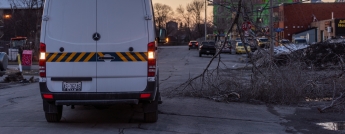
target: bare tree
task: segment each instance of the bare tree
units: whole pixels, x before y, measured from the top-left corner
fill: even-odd
[[[184,22],[185,26],[186,27],[183,27],[187,29],[184,29],[186,31],[190,38],[192,36],[190,31],[191,19],[191,15],[190,12],[192,11],[187,9],[186,11],[185,8],[181,5],[179,5],[179,6],[176,10],[179,15],[180,15],[183,20],[180,21],[183,22]]]
[[[203,12],[205,7],[204,2],[203,0],[194,0],[194,1],[188,4],[187,5],[187,12],[188,10],[191,15],[193,19],[194,17],[194,22],[197,32],[197,33],[199,37],[202,36],[202,26],[201,28],[200,24],[202,20],[201,17],[201,13]]]
[[[185,9],[182,5],[178,5],[180,6],[176,9],[177,13],[179,13],[183,20],[183,22],[188,26],[186,27],[190,27],[191,19],[191,13],[190,15],[191,10],[187,10],[187,13]]]
[[[157,24],[156,25],[160,28],[166,27],[165,26],[165,25],[168,21],[169,20],[171,19],[174,13],[171,7],[167,5],[159,3],[155,3],[154,6],[155,20]]]
[[[39,34],[40,28],[39,26],[41,22],[41,18],[42,14],[43,6],[45,0],[9,0],[11,6],[12,14],[11,22],[13,26],[6,30],[14,31],[13,36],[23,36],[27,37],[29,42],[32,42],[31,46],[30,46],[33,50],[34,48],[38,49],[39,39]]]

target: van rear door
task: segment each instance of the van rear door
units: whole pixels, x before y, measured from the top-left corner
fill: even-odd
[[[97,41],[97,52],[98,56],[97,69],[97,92],[120,92],[143,91],[147,84],[147,59],[148,39],[149,37],[147,28],[148,24],[145,19],[146,11],[145,0],[97,0],[97,33],[99,33],[100,37],[99,41]]]
[[[42,23],[42,28],[44,33],[41,40],[46,46],[46,76],[48,89],[52,92],[96,92],[96,41],[93,40],[92,36],[96,31],[96,5],[97,0],[47,0],[47,4],[45,8],[45,16],[42,17],[46,20]],[[77,88],[76,90],[75,85],[82,86]],[[83,89],[81,91],[77,89]]]

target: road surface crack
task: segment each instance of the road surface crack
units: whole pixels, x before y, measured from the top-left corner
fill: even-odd
[[[175,113],[171,113],[159,111],[159,114],[171,115],[178,116],[194,117],[199,118],[206,118],[215,119],[230,120],[242,121],[249,122],[265,123],[270,123],[268,124],[275,123],[280,123],[278,122],[274,122],[264,121],[256,120],[246,119],[230,118],[214,117],[207,116],[195,115],[186,115]]]
[[[164,79],[160,81],[165,81],[171,78],[172,77],[172,73],[165,79]]]
[[[21,97],[16,97],[8,99],[6,100],[12,104],[19,104],[13,100],[18,99],[20,99],[30,97],[28,96],[19,96]]]

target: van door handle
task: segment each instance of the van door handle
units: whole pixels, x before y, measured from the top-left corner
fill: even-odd
[[[98,57],[99,60],[110,60],[108,59],[113,60],[116,58],[112,56],[110,57]]]

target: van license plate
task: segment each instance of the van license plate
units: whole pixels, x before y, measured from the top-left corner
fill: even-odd
[[[62,85],[62,91],[82,91],[82,82],[63,82]]]

